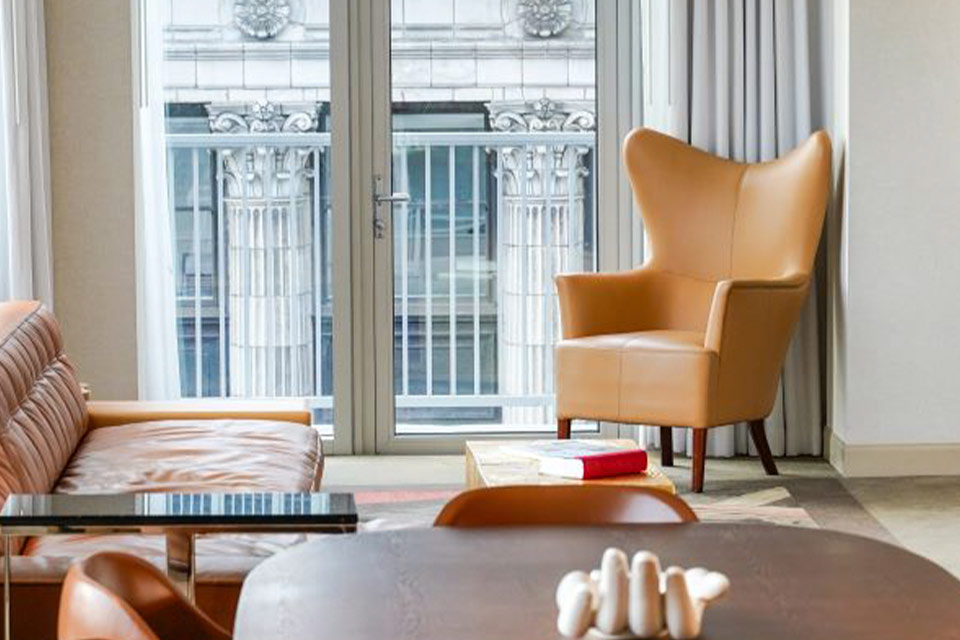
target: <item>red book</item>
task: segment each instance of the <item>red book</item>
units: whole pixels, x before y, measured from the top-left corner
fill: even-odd
[[[587,480],[614,476],[645,473],[647,466],[647,452],[641,449],[630,449],[620,451],[608,452],[571,457],[545,457],[541,459],[540,474]]]

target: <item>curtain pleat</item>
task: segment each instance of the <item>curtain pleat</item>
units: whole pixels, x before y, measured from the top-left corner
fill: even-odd
[[[50,176],[44,14],[42,2],[4,2],[0,8],[0,144],[0,272],[0,299],[38,299],[52,308],[53,294]]]
[[[811,107],[814,79],[810,67],[811,16],[809,0],[644,0],[652,5],[646,15],[657,15],[652,6],[663,1],[670,15],[663,30],[652,28],[645,31],[651,38],[668,37],[667,47],[649,46],[644,50],[664,53],[644,62],[644,73],[658,74],[666,66],[669,96],[645,96],[645,122],[707,151],[739,161],[754,162],[771,160],[789,151],[812,132]],[[820,455],[822,451],[816,281],[814,282],[786,357],[774,407],[765,424],[769,442],[774,455]],[[708,455],[756,454],[744,423],[728,429],[712,429],[708,441]],[[692,448],[691,430],[674,430],[674,448],[680,452]],[[648,446],[659,446],[659,429],[645,429],[643,437]]]
[[[144,12],[144,31],[140,34],[137,55],[143,57],[140,67],[146,75],[140,84],[142,93],[136,116],[136,172],[138,181],[136,215],[138,381],[139,398],[145,400],[169,400],[180,398],[180,382],[174,254],[174,229],[168,189],[163,83],[163,27],[169,20],[167,3],[139,0],[136,10]]]

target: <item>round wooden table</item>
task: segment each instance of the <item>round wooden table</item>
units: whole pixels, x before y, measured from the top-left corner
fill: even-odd
[[[836,532],[748,524],[689,524],[622,527],[460,530],[424,529],[330,537],[307,543],[269,558],[250,573],[242,589],[234,632],[235,640],[382,640],[399,638],[457,640],[521,638],[557,640],[554,592],[558,579],[571,568],[595,568],[605,547],[618,546],[629,553],[649,548],[667,565],[702,566],[724,572],[731,578],[731,593],[707,612],[703,640],[768,640],[960,638],[960,582],[930,561],[891,545]]]

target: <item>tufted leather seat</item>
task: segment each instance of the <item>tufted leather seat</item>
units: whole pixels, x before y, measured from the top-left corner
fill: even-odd
[[[64,357],[60,329],[51,313],[36,302],[0,302],[0,501],[11,493],[85,493],[233,491],[310,491],[319,488],[323,463],[319,433],[309,426],[310,414],[294,404],[233,404],[210,408],[192,403],[86,402],[69,361]],[[117,536],[73,535],[26,539],[14,544],[13,634],[19,638],[54,638],[61,583],[71,561],[99,550],[134,552],[162,567],[165,541],[159,536]],[[260,560],[280,549],[303,540],[301,535],[237,536],[207,536],[197,541],[197,602],[218,622],[229,629],[243,576]]]

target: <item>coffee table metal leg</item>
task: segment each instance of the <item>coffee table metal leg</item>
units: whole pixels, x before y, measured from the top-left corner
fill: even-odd
[[[3,598],[4,620],[4,640],[11,640],[11,624],[10,620],[11,614],[10,591],[11,587],[11,553],[10,536],[6,534],[2,534],[3,555],[4,567],[4,587]]]
[[[194,534],[190,532],[167,530],[166,536],[167,575],[174,583],[187,597],[191,602],[195,602],[195,563]]]

